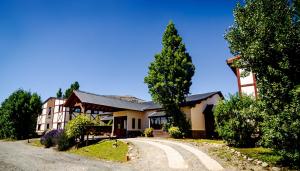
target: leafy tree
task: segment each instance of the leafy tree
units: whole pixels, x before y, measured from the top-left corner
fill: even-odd
[[[71,84],[70,88],[68,88],[65,92],[63,96],[65,98],[67,98],[72,94],[73,90],[78,90],[80,86],[78,82],[76,80],[75,82]]]
[[[238,94],[234,95],[230,95],[229,100],[223,100],[219,101],[214,111],[214,115],[216,123],[216,130],[219,136],[223,138],[228,144],[237,147],[254,147],[260,138],[260,125],[262,121],[262,115],[259,106],[259,102],[257,102],[251,97],[246,95],[240,96]]]
[[[148,87],[153,100],[158,103],[162,105],[167,115],[172,116],[174,126],[178,126],[182,131],[186,132],[189,128],[189,124],[184,114],[180,110],[180,104],[184,102],[186,97],[189,93],[190,87],[192,83],[192,77],[194,74],[195,68],[192,62],[191,56],[186,52],[186,48],[173,23],[174,22],[170,22],[167,27],[165,31],[162,39],[162,43],[163,47],[161,53],[155,55],[155,60],[150,64],[148,74],[144,80]]]
[[[56,95],[58,99],[59,98],[62,98],[63,95],[62,90],[60,87]]]
[[[22,139],[27,138],[30,134],[34,134],[35,130],[37,116],[41,113],[41,109],[42,105],[41,98],[35,93],[28,92],[21,89],[14,92],[1,104],[0,111],[0,138],[5,138]]]
[[[256,74],[260,98],[263,102],[266,114],[264,119],[263,138],[265,145],[280,150],[284,156],[283,158],[289,160],[286,162],[300,163],[300,156],[299,152],[300,148],[300,111],[299,102],[300,96],[297,92],[297,87],[300,83],[299,75],[300,73],[300,45],[299,6],[299,0],[247,0],[244,6],[238,4],[234,12],[235,19],[234,24],[228,31],[225,37],[229,44],[231,52],[235,55],[240,55],[240,59],[236,66],[244,68],[248,71],[252,71]]]
[[[77,138],[81,137],[81,141],[83,141],[83,138],[85,130],[85,126],[94,125],[94,121],[93,123],[87,116],[83,115],[79,115],[75,117],[75,118],[68,122],[67,126],[66,127],[66,134],[69,139],[72,138]]]

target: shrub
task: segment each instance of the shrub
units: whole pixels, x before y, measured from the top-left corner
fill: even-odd
[[[63,132],[58,138],[58,150],[60,151],[64,151],[71,147],[74,143],[73,140],[73,138],[68,138],[65,132]]]
[[[53,145],[52,140],[49,136],[48,139],[47,137],[44,141],[44,144],[43,144],[45,148],[48,148],[52,146]]]
[[[183,134],[182,136],[182,133],[178,127],[171,127],[168,129],[168,133],[169,133],[171,137],[176,138],[182,138]]]
[[[262,121],[262,115],[260,111],[258,106],[259,102],[249,96],[244,95],[240,97],[237,93],[236,95],[230,95],[230,99],[226,100],[219,101],[214,111],[214,115],[216,124],[216,131],[218,132],[219,136],[223,138],[228,144],[237,147],[253,147],[258,141],[260,137],[260,131],[259,127]]]
[[[153,128],[146,128],[144,131],[145,138],[146,137],[153,137]]]
[[[78,116],[71,120],[66,127],[66,134],[68,138],[77,138],[84,135],[85,130],[85,126],[93,125],[94,124],[87,116],[83,115],[78,115]]]
[[[52,145],[56,145],[58,140],[58,138],[63,132],[63,130],[61,129],[57,130],[53,130],[46,132],[44,136],[42,136],[40,140],[41,144],[42,144],[47,148],[51,147]]]

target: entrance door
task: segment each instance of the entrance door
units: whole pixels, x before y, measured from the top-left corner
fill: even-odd
[[[123,116],[121,117],[114,117],[114,135],[116,135],[118,137],[124,137],[126,136],[127,120],[127,116]]]

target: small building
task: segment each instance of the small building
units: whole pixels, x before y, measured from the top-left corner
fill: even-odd
[[[240,56],[236,56],[231,58],[230,58],[226,60],[227,64],[232,70],[236,76],[237,78],[237,82],[239,94],[245,94],[256,97],[257,99],[258,95],[257,86],[256,82],[256,78],[255,73],[250,72],[248,76],[244,77],[240,76],[242,75],[240,74],[244,72],[244,69],[235,67],[233,64],[234,64],[234,62],[240,59]]]
[[[66,101],[64,106],[70,109],[70,118],[74,117],[80,113],[89,114],[91,119],[94,119],[97,114],[101,111],[103,113],[112,113],[113,124],[112,131],[113,135],[121,137],[133,135],[137,135],[142,132],[147,128],[152,127],[157,130],[161,130],[164,123],[166,123],[168,118],[165,114],[161,106],[151,101],[147,102],[137,98],[132,97],[128,98],[122,98],[125,96],[110,96],[100,95],[76,90],[72,94]],[[204,137],[210,137],[214,136],[214,119],[212,110],[219,99],[223,98],[222,92],[216,91],[218,92],[213,92],[188,96],[185,103],[181,105],[181,110],[185,113],[186,117],[191,123],[191,130],[193,138]]]
[[[57,98],[53,97],[51,97],[46,100],[45,101],[42,106],[42,113],[38,116],[37,121],[36,132],[40,135],[44,133],[45,131],[53,129],[63,129],[69,120],[70,117],[69,112],[69,108],[64,106],[66,99]]]

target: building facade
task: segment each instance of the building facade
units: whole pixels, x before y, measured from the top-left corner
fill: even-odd
[[[69,108],[64,106],[66,99],[57,98],[53,97],[50,97],[43,103],[42,108],[42,113],[38,116],[37,121],[36,132],[40,135],[44,133],[45,131],[53,129],[63,129],[69,120],[70,118],[69,112]]]
[[[155,129],[162,130],[163,124],[167,122],[168,118],[165,114],[161,106],[151,101],[150,102],[138,101],[130,101],[119,98],[113,98],[110,96],[98,95],[91,93],[80,91],[74,91],[65,103],[65,106],[70,108],[71,116],[73,116],[74,110],[76,114],[81,113],[85,114],[90,113],[90,117],[93,118],[94,111],[108,112],[112,114],[113,122],[112,133],[113,135],[122,137],[130,135],[137,135],[142,132],[147,128],[151,127]],[[191,122],[191,130],[193,138],[206,137],[212,137],[215,135],[214,130],[214,119],[212,109],[218,103],[216,102],[224,97],[220,92],[210,92],[212,93],[207,93],[188,96],[185,103],[181,105],[182,112],[186,114],[186,118]]]
[[[256,80],[255,73],[250,72],[249,75],[248,75],[244,77],[240,75],[244,72],[244,69],[235,67],[233,63],[241,58],[239,56],[235,56],[237,57],[233,57],[226,60],[227,64],[232,70],[236,76],[237,78],[237,82],[239,94],[244,94],[256,97],[257,99],[258,95]]]

